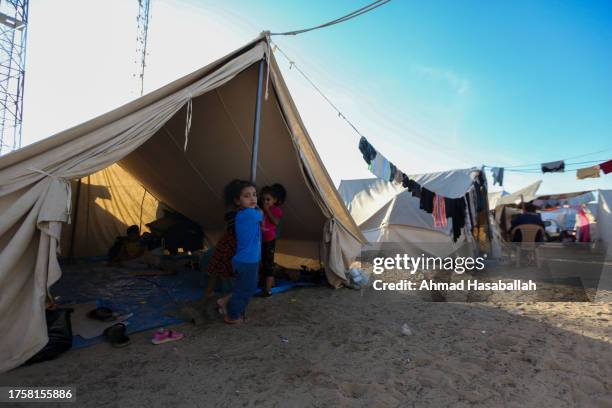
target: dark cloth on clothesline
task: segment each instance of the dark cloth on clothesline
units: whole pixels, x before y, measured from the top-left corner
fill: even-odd
[[[463,197],[461,198],[453,199],[445,198],[445,202],[446,216],[452,219],[453,237],[453,241],[456,242],[461,235],[461,231],[465,225],[465,219],[466,205]]]
[[[370,164],[372,160],[376,157],[377,153],[373,146],[369,143],[365,137],[361,137],[360,141],[359,142],[359,149],[364,159],[368,165]]]
[[[420,184],[419,184],[413,180],[409,179],[411,180],[408,180],[408,189],[411,193],[413,197],[420,198],[421,198],[421,188]]]
[[[599,165],[600,169],[605,173],[603,174],[608,174],[612,172],[612,160],[609,160]]]
[[[427,189],[425,188],[421,188],[420,193],[420,209],[430,214],[433,212],[434,200],[434,198],[435,194]]]
[[[503,186],[504,168],[494,167],[491,169],[493,176],[493,185],[496,185],[496,182],[499,186]]]
[[[397,172],[397,168],[394,164],[390,162],[389,164],[390,166],[390,172],[389,179],[386,181],[392,182],[394,181],[396,172]]]
[[[563,172],[565,167],[565,164],[563,160],[559,160],[561,161],[556,161],[552,162],[544,163],[541,165],[542,171],[543,173],[558,172]]]
[[[393,180],[395,183],[402,184],[403,180],[403,174],[399,169],[396,169],[394,180]]]
[[[474,179],[474,191],[476,195],[476,213],[480,213],[482,211],[486,209],[486,199],[487,201],[486,192],[487,190],[485,185],[485,181],[483,177],[482,178],[482,173]]]
[[[474,219],[472,212],[472,207],[470,194],[468,193],[466,193],[465,198],[465,200],[467,204],[467,210],[470,222],[470,224],[473,228],[475,226]]]

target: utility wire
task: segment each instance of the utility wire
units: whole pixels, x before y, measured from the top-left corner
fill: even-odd
[[[343,16],[334,20],[325,23],[317,26],[303,29],[285,32],[277,33],[272,33],[269,35],[296,35],[311,31],[318,29],[327,27],[344,22],[373,10],[391,1],[392,0],[378,0],[361,8]]]
[[[533,170],[536,171],[541,171],[541,163],[536,167],[515,168],[519,166],[509,167],[504,167],[504,171],[518,171],[516,172]],[[595,164],[604,162],[609,159],[601,159],[599,160],[594,160],[579,162],[565,163],[566,166],[576,165]],[[501,166],[495,166],[485,165],[484,167],[488,168],[497,167],[503,167]],[[566,169],[567,171],[567,166]]]
[[[340,110],[308,76],[305,72],[301,70],[291,58],[275,43],[271,41],[275,51],[278,50],[283,57],[288,61],[290,70],[294,67],[302,76],[332,108],[360,137],[365,137],[359,130]],[[541,163],[533,163],[533,164],[509,166],[504,167],[505,171],[509,172],[524,173],[531,173],[536,174],[542,172],[541,167]],[[600,163],[605,161],[608,159],[603,159],[601,160],[593,160],[580,162],[566,163],[566,166],[580,165]],[[612,148],[606,148],[598,151],[571,157],[563,160],[579,158],[612,150]],[[569,171],[577,170],[578,167],[570,169],[566,167],[564,170]],[[484,165],[485,168],[501,167],[503,166],[496,166]]]
[[[565,161],[584,157],[592,155],[609,151],[612,151],[612,147],[604,149],[598,151],[579,155],[563,159]],[[517,165],[509,166],[490,166],[486,165],[485,167],[503,167],[506,169],[521,168],[525,168],[533,166],[541,166],[542,163],[532,163],[530,164]],[[581,163],[573,163],[576,164],[584,164],[590,162],[583,162]],[[594,160],[590,163],[599,162],[596,160]],[[608,160],[606,159],[601,161]]]
[[[582,167],[579,165],[589,164],[602,163],[608,159],[602,159],[600,160],[595,160],[586,162],[566,163],[566,166],[578,165],[572,168],[566,167],[564,168],[564,172],[574,171],[579,169]],[[505,172],[526,173],[532,173],[536,174],[538,173],[542,173],[541,166],[540,168],[520,169],[504,169]],[[484,167],[489,167],[488,165]]]

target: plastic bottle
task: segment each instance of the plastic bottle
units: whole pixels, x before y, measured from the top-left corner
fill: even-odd
[[[351,268],[349,272],[352,280],[355,285],[359,288],[363,287],[367,282],[367,278],[360,269],[356,268]]]

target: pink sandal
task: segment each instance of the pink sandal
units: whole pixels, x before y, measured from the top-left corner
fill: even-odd
[[[173,330],[167,330],[162,328],[155,332],[152,340],[152,344],[157,345],[174,341],[181,340],[184,336],[184,334]]]

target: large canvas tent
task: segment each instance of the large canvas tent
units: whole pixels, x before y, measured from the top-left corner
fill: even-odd
[[[452,240],[452,219],[445,228],[435,228],[432,215],[420,209],[420,201],[398,183],[393,183],[374,178],[368,179],[342,180],[338,189],[350,213],[361,230],[370,243],[392,243],[401,245],[403,251],[419,255],[424,252],[440,256],[446,256],[458,250],[471,252],[475,249],[472,234],[463,233],[456,243]],[[430,190],[449,198],[461,198],[472,188],[474,175],[477,169],[461,169],[450,171],[409,176],[409,177]]]
[[[273,56],[267,36],[263,35],[227,56],[164,87],[108,113],[0,158],[0,333],[0,372],[18,366],[46,345],[45,303],[48,288],[61,277],[61,269],[57,257],[62,231],[71,218],[71,181],[91,175],[116,164],[137,180],[152,196],[200,224],[208,236],[222,231],[224,207],[221,191],[232,178],[249,178],[253,145],[253,131],[258,89],[262,91],[259,151],[257,165],[257,181],[259,185],[280,182],[286,186],[289,194],[282,225],[282,239],[276,251],[290,259],[318,258],[325,266],[329,282],[336,287],[346,280],[345,271],[360,249],[365,239],[344,206],[302,122]]]

